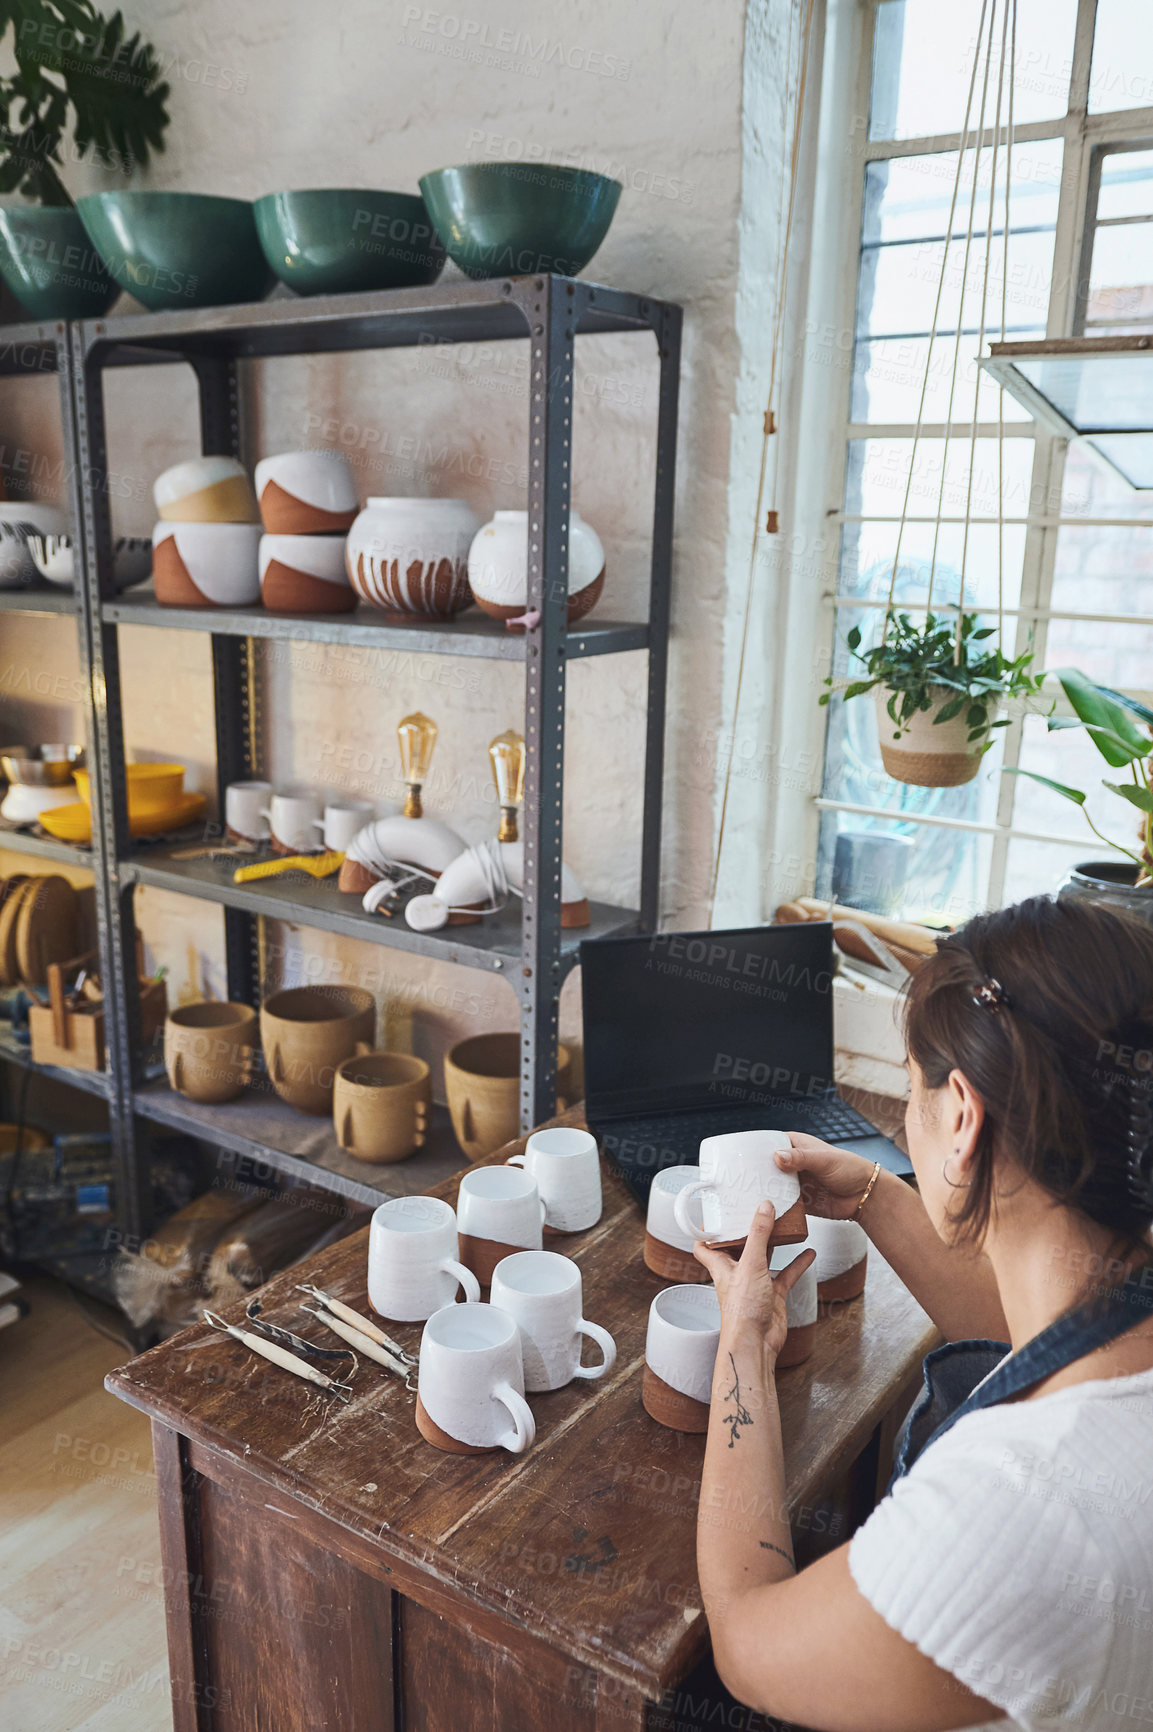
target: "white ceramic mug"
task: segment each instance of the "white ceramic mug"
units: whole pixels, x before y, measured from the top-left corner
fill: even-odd
[[[421,1405],[431,1421],[451,1438],[474,1449],[503,1448],[520,1455],[535,1440],[535,1420],[524,1396],[524,1380],[519,1333],[514,1319],[502,1310],[487,1304],[450,1305],[436,1311],[426,1322],[419,1349],[418,1393]]]
[[[675,1211],[678,1194],[689,1185],[697,1183],[701,1177],[701,1170],[698,1166],[678,1165],[660,1170],[654,1175],[648,1198],[646,1231],[655,1238],[679,1250],[691,1253],[695,1243],[694,1237],[679,1225]]]
[[[405,1322],[425,1321],[436,1311],[453,1303],[458,1285],[463,1289],[467,1302],[478,1302],[481,1290],[475,1276],[457,1260],[457,1221],[452,1207],[438,1198],[412,1196],[389,1199],[375,1210],[371,1221],[368,1261],[368,1292],[371,1305],[379,1314],[391,1320]]]
[[[318,842],[313,830],[321,819],[321,802],[318,796],[311,794],[295,795],[274,793],[262,814],[269,819],[272,839],[290,852],[305,853],[318,851]]]
[[[509,1158],[508,1165],[521,1165],[535,1180],[545,1206],[545,1225],[556,1232],[570,1233],[590,1228],[599,1220],[602,1208],[600,1163],[596,1141],[589,1132],[569,1127],[555,1127],[534,1132],[529,1138],[524,1153]]]
[[[650,1370],[674,1391],[704,1405],[710,1404],[714,1366],[719,1340],[721,1316],[716,1290],[711,1286],[681,1285],[667,1288],[656,1295],[650,1307],[646,1339],[645,1359]]]
[[[530,1393],[558,1389],[576,1378],[596,1379],[605,1375],[616,1362],[616,1345],[607,1330],[582,1318],[582,1284],[580,1268],[570,1259],[553,1252],[532,1250],[507,1255],[497,1266],[492,1279],[491,1302],[514,1318],[520,1330],[525,1386]],[[587,1368],[580,1363],[581,1338],[586,1335],[602,1348],[602,1363]]]
[[[322,831],[325,848],[333,851],[346,852],[354,837],[374,820],[374,807],[369,801],[350,801],[346,802],[331,802],[325,805],[323,817],[312,820],[314,827]]]
[[[800,1184],[795,1174],[783,1172],[775,1163],[775,1152],[791,1147],[788,1134],[768,1129],[728,1133],[704,1139],[700,1146],[700,1179],[680,1191],[675,1200],[674,1218],[683,1231],[697,1239],[732,1241],[746,1237],[760,1201],[767,1199],[773,1203],[779,1220],[800,1198]],[[701,1224],[692,1219],[692,1202],[698,1195],[701,1199]]]
[[[225,827],[238,836],[251,841],[267,839],[269,830],[266,813],[271,794],[271,785],[267,781],[251,780],[227,785],[225,800]]]
[[[535,1181],[530,1174],[503,1166],[481,1166],[466,1172],[461,1179],[457,1203],[459,1234],[525,1248],[529,1251],[540,1251],[545,1208]]]

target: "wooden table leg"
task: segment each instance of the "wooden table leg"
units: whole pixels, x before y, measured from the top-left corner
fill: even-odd
[[[165,1606],[174,1732],[202,1732],[212,1704],[204,1698],[197,1663],[196,1627],[190,1587],[198,1572],[197,1489],[199,1477],[184,1460],[184,1439],[155,1419],[152,1423],[154,1463],[158,1500],[162,1564],[165,1586]]]

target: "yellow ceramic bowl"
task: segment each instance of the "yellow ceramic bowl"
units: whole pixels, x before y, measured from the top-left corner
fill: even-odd
[[[168,810],[178,803],[182,795],[185,767],[177,764],[143,763],[126,765],[129,816],[143,816],[152,812]],[[88,770],[77,770],[75,774],[76,785],[82,801],[90,806],[90,783]]]

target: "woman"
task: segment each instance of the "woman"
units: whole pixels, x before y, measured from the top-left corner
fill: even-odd
[[[739,1262],[699,1244],[723,1312],[697,1530],[699,1574],[719,1674],[736,1697],[762,1711],[827,1732],[920,1732],[987,1724],[1104,1729],[1153,1722],[1153,928],[1085,903],[1037,899],[974,920],[948,940],[911,981],[905,1015],[911,1090],[905,1125],[918,1191],[860,1158],[799,1134],[778,1164],[799,1176],[809,1213],[859,1221],[950,1343],[926,1362],[927,1386],[900,1447],[894,1485],[851,1542],[797,1574],[793,1565],[774,1369],[785,1334],[785,1295],[813,1254],[806,1251],[775,1279],[766,1268],[773,1209],[763,1204]]]

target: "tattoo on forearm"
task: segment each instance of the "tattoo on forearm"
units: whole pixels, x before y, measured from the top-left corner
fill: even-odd
[[[740,1390],[740,1380],[731,1351],[729,1357],[733,1372],[733,1383],[724,1398],[726,1408],[732,1405],[733,1411],[724,1415],[723,1423],[730,1428],[729,1448],[731,1449],[740,1436],[742,1427],[750,1427],[754,1422],[751,1414],[741,1401]]]
[[[795,1570],[795,1562],[788,1552],[771,1542],[762,1540],[758,1542],[762,1549],[767,1549],[778,1554]]]

